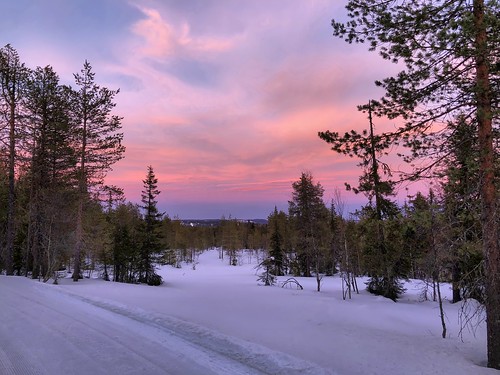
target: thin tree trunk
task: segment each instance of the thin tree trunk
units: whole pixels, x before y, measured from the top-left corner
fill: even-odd
[[[83,246],[83,211],[84,201],[88,192],[86,170],[87,146],[87,117],[86,102],[83,109],[83,122],[82,141],[80,157],[80,162],[78,180],[79,195],[78,200],[78,207],[76,229],[75,249],[74,258],[75,256],[74,271],[72,277],[74,282],[78,281],[81,275],[81,253]]]
[[[452,303],[456,303],[461,301],[462,300],[461,295],[460,284],[461,274],[460,269],[458,264],[458,260],[455,260],[455,261],[452,267]]]
[[[75,283],[80,279],[81,271],[81,252],[83,245],[83,199],[80,195],[78,206],[77,218],[76,229],[76,234],[75,232],[76,237],[74,257],[74,266],[72,278]]]
[[[317,267],[316,270],[316,275],[317,287],[317,291],[320,292],[321,286],[321,280],[323,278],[321,278]]]
[[[486,289],[487,337],[488,367],[500,369],[500,258],[496,202],[496,192],[494,180],[494,161],[491,102],[491,92],[489,78],[487,39],[487,32],[484,18],[485,14],[484,0],[473,0],[473,12],[475,31],[476,65],[476,88],[478,132],[479,147],[481,151],[480,156],[482,213],[481,219],[482,225],[483,247],[485,261]]]
[[[15,161],[16,157],[15,126],[15,89],[16,83],[14,80],[12,90],[9,94],[9,105],[10,109],[9,118],[9,160],[8,187],[9,185],[8,195],[7,225],[5,263],[7,275],[13,275],[13,258],[14,250],[15,218],[15,203],[16,199],[15,192]]]
[[[436,293],[437,291],[437,296],[439,308],[442,327],[442,338],[446,338],[446,327],[444,311],[441,294],[440,287],[439,279],[440,275],[439,257],[438,250],[436,242],[436,238],[433,230],[431,230],[431,244],[433,255],[432,279],[433,283],[433,301],[436,301]],[[431,218],[431,229],[436,227],[433,193],[431,189],[429,196],[430,200]]]
[[[351,275],[351,282],[353,286],[354,290],[357,293],[355,294],[359,294],[359,291],[357,283],[356,277],[352,272]]]
[[[436,282],[437,286],[438,302],[440,311],[440,315],[442,327],[442,338],[446,338],[446,334],[447,330],[445,321],[445,317],[444,312],[440,288],[439,280],[437,278]]]

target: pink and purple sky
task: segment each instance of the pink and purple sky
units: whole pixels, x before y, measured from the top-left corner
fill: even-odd
[[[360,173],[356,160],[338,156],[316,134],[323,130],[342,131],[366,128],[366,115],[356,111],[356,106],[382,95],[373,82],[394,73],[396,69],[363,46],[350,45],[332,36],[331,19],[345,18],[345,0],[261,0],[245,1],[223,0],[70,0],[0,0],[0,12],[5,15],[0,25],[1,46],[11,43],[28,67],[52,65],[64,83],[73,83],[73,73],[78,72],[86,59],[92,64],[97,84],[119,90],[115,114],[123,116],[125,158],[115,165],[105,181],[123,188],[128,200],[138,204],[147,166],[152,165],[159,181],[159,208],[171,217],[188,218],[266,218],[276,206],[285,210],[292,191],[291,185],[303,171],[309,171],[325,188],[325,201],[330,200],[336,187],[344,191],[344,182],[355,184]],[[366,202],[364,197],[342,192],[347,208]],[[392,125],[387,120],[377,119],[379,127]]]

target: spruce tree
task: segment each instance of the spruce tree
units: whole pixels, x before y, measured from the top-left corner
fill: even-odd
[[[141,268],[142,233],[143,223],[140,211],[140,207],[131,203],[120,203],[112,213],[113,234],[112,232],[113,239],[112,243],[113,281],[117,282],[136,283],[139,281],[139,275]]]
[[[160,285],[162,282],[161,276],[156,274],[154,266],[155,260],[162,254],[159,254],[162,249],[161,236],[161,222],[163,214],[158,211],[156,198],[160,193],[157,187],[158,180],[155,176],[152,166],[148,166],[146,178],[143,181],[143,189],[141,197],[142,204],[144,225],[143,230],[143,240],[141,250],[139,281],[152,285]]]
[[[321,279],[325,269],[324,265],[327,245],[328,241],[328,217],[329,213],[323,201],[324,187],[319,183],[315,183],[311,172],[303,172],[299,180],[292,184],[292,199],[289,203],[289,217],[293,224],[293,228],[297,234],[296,250],[300,271],[303,276],[310,277],[313,271],[315,275],[317,283],[317,290],[320,291]]]
[[[459,302],[464,292],[466,298],[471,297],[484,303],[484,282],[483,273],[480,266],[483,259],[481,252],[480,193],[479,156],[480,152],[478,146],[477,132],[474,125],[468,122],[464,116],[459,116],[449,127],[454,127],[454,131],[449,138],[448,147],[448,158],[443,163],[443,168],[442,172],[444,179],[442,183],[443,193],[443,208],[448,222],[449,260],[451,266],[453,291],[453,302]]]
[[[262,271],[259,275],[257,281],[263,282],[265,286],[271,286],[275,285],[276,281],[276,276],[274,273],[274,265],[273,258],[270,256],[266,258],[255,267],[258,270],[262,269]]]
[[[271,228],[270,229],[270,236],[269,253],[271,269],[271,273],[276,276],[280,276],[284,275],[284,240],[282,232],[279,221],[280,215],[285,215],[283,211],[278,212],[276,205],[274,211],[269,217],[268,220],[268,224]]]

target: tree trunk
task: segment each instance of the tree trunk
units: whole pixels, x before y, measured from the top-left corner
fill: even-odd
[[[321,278],[319,267],[319,259],[316,259],[316,265],[315,269],[317,286],[317,292],[320,292],[321,286],[322,276]],[[318,258],[318,255],[317,256]]]
[[[82,141],[80,155],[80,160],[78,180],[78,187],[79,191],[78,202],[78,210],[77,214],[75,247],[74,258],[75,256],[74,271],[72,277],[73,281],[76,282],[81,278],[81,253],[83,246],[83,222],[84,200],[86,199],[88,190],[87,183],[86,167],[87,149],[87,103],[85,102],[83,107],[83,114]]]
[[[7,275],[13,275],[13,258],[14,250],[15,220],[15,202],[16,198],[15,193],[15,156],[16,152],[15,131],[15,99],[16,94],[15,91],[16,83],[14,80],[12,90],[9,94],[9,107],[10,111],[9,116],[9,150],[8,197],[7,224],[6,242],[5,263]]]
[[[76,233],[74,259],[74,268],[72,278],[75,283],[80,279],[81,273],[81,252],[83,245],[83,198],[81,195],[79,198],[77,218],[76,229]]]
[[[487,32],[484,17],[485,13],[484,0],[473,0],[473,11],[475,31],[476,63],[476,92],[479,147],[481,151],[480,156],[482,213],[481,221],[482,225],[483,247],[485,261],[486,289],[487,337],[488,367],[500,369],[500,262],[496,200],[496,192],[494,180],[494,161],[491,102],[491,91],[489,81],[489,76],[487,40]]]
[[[458,264],[458,260],[456,260],[453,265],[452,270],[452,303],[456,303],[461,301],[462,300],[461,295],[460,285],[461,273],[460,268]]]
[[[446,338],[447,328],[446,329],[445,317],[442,300],[441,294],[439,281],[438,277],[435,277],[436,281],[438,298],[439,308],[440,312],[440,316],[442,327],[442,339]]]

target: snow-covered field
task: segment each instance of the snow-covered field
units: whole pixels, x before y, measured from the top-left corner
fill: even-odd
[[[364,289],[363,279],[358,280],[361,292],[350,300],[342,300],[340,279],[336,277],[324,278],[321,292],[316,292],[315,279],[298,278],[305,290],[258,286],[255,265],[257,261],[255,253],[242,253],[239,266],[229,266],[226,259],[220,260],[216,250],[200,254],[195,271],[190,264],[178,269],[167,266],[159,271],[165,282],[162,286],[154,287],[106,282],[99,279],[85,279],[75,284],[69,279],[60,280],[60,285],[45,284],[21,277],[0,277],[0,374],[178,374],[182,375],[207,374],[336,374],[340,375],[391,374],[443,374],[464,375],[499,374],[494,370],[483,367],[486,361],[486,336],[484,323],[473,333],[468,330],[459,338],[459,304],[444,303],[447,318],[448,338],[442,339],[438,305],[434,301],[419,302],[420,285],[417,281],[406,284],[408,290],[398,303],[370,295]],[[449,286],[443,286],[444,295],[449,296]]]

